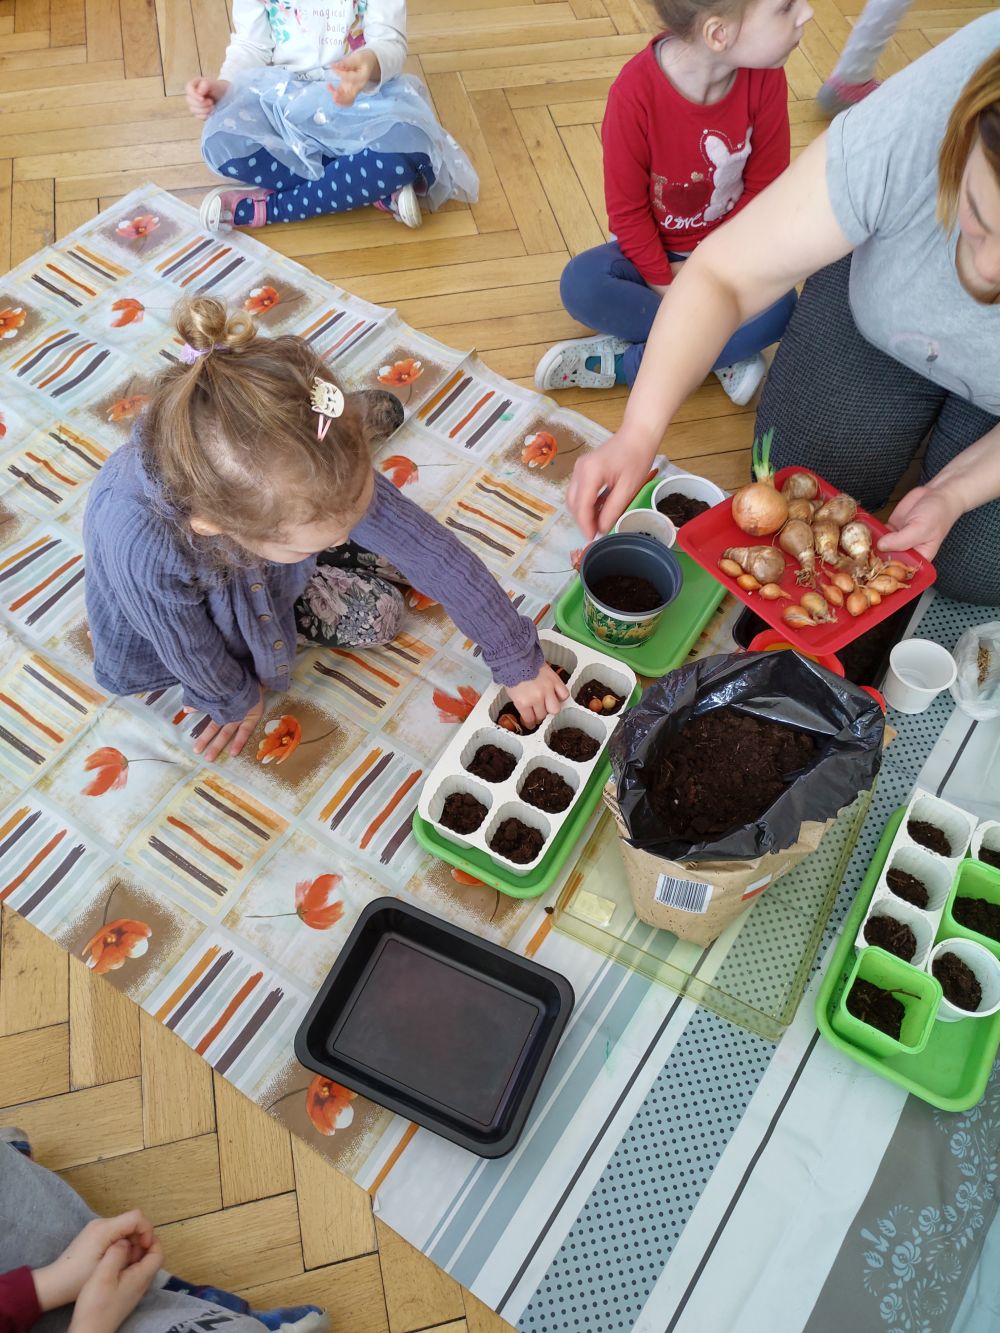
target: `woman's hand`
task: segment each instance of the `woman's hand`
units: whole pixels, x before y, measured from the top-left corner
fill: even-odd
[[[207,119],[217,103],[223,98],[230,85],[226,80],[210,80],[203,77],[191,78],[186,86],[185,92],[188,108],[194,116],[200,119]]]
[[[888,520],[888,525],[894,530],[877,541],[878,552],[887,552],[914,549],[928,560],[932,560],[950,529],[964,511],[961,504],[954,499],[945,486],[929,485],[916,487],[903,497]]]
[[[547,715],[559,713],[562,703],[569,698],[568,688],[551,668],[545,663],[534,679],[507,688],[507,693],[525,724],[530,727],[534,727],[542,722]]]
[[[259,722],[263,712],[263,690],[258,686],[259,693],[258,702],[252,707],[241,721],[223,724],[211,721],[198,737],[193,747],[195,755],[203,755],[206,761],[213,762],[228,746],[228,753],[234,757],[240,754],[247,741]],[[196,711],[188,708],[187,712]]]
[[[69,1326],[70,1333],[115,1333],[134,1310],[151,1286],[162,1264],[162,1248],[158,1239],[154,1236],[149,1247],[136,1260],[131,1257],[129,1243],[123,1240],[114,1242],[107,1250],[80,1291]]]
[[[608,532],[639,490],[655,455],[656,443],[649,444],[634,438],[623,428],[597,448],[589,451],[577,460],[567,493],[567,505],[588,543],[598,534]]]
[[[339,76],[339,85],[327,84],[334,102],[341,107],[351,107],[364,87],[371,83],[378,83],[381,78],[381,68],[378,58],[370,49],[363,47],[329,66],[331,71]]]
[[[75,1302],[110,1246],[121,1243],[128,1262],[137,1262],[148,1252],[155,1239],[152,1225],[139,1209],[109,1218],[96,1218],[89,1222],[51,1264],[35,1270],[33,1276],[39,1304],[44,1312]]]

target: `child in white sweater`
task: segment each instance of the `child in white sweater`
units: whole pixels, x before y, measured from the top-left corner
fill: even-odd
[[[297,220],[373,204],[412,227],[421,225],[421,200],[433,208],[452,196],[471,202],[478,197],[478,179],[465,153],[437,121],[422,83],[401,73],[407,50],[405,0],[301,0],[232,0],[234,32],[218,79],[194,78],[186,88],[191,113],[206,120],[201,146],[206,162],[221,175],[241,184],[214,188],[202,202],[201,223],[211,231]]]

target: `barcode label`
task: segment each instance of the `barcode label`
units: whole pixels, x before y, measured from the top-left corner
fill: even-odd
[[[664,874],[658,877],[655,893],[656,901],[668,907],[692,914],[704,914],[707,910],[713,894],[713,886],[701,882],[672,877]]]

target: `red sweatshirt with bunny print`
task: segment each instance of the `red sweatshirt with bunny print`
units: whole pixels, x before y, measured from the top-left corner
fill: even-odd
[[[786,78],[783,69],[738,69],[732,87],[720,101],[706,106],[688,101],[673,85],[658,64],[657,47],[670,37],[660,36],[626,64],[610,90],[602,131],[606,202],[610,228],[625,256],[634,263],[648,284],[665,285],[672,279],[667,252],[688,253],[710,232],[744,206],[789,166],[790,144]]]

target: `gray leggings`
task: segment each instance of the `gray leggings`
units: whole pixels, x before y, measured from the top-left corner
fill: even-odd
[[[871,510],[882,507],[929,434],[921,481],[926,481],[995,426],[1000,419],[940,387],[866,342],[856,327],[848,301],[849,256],[809,278],[782,339],[762,394],[757,413],[757,434],[774,427],[773,458],[776,466],[800,465],[814,470]],[[960,517],[934,559],[938,571],[937,590],[956,600],[982,605],[1000,606],[1000,501],[992,501]]]

